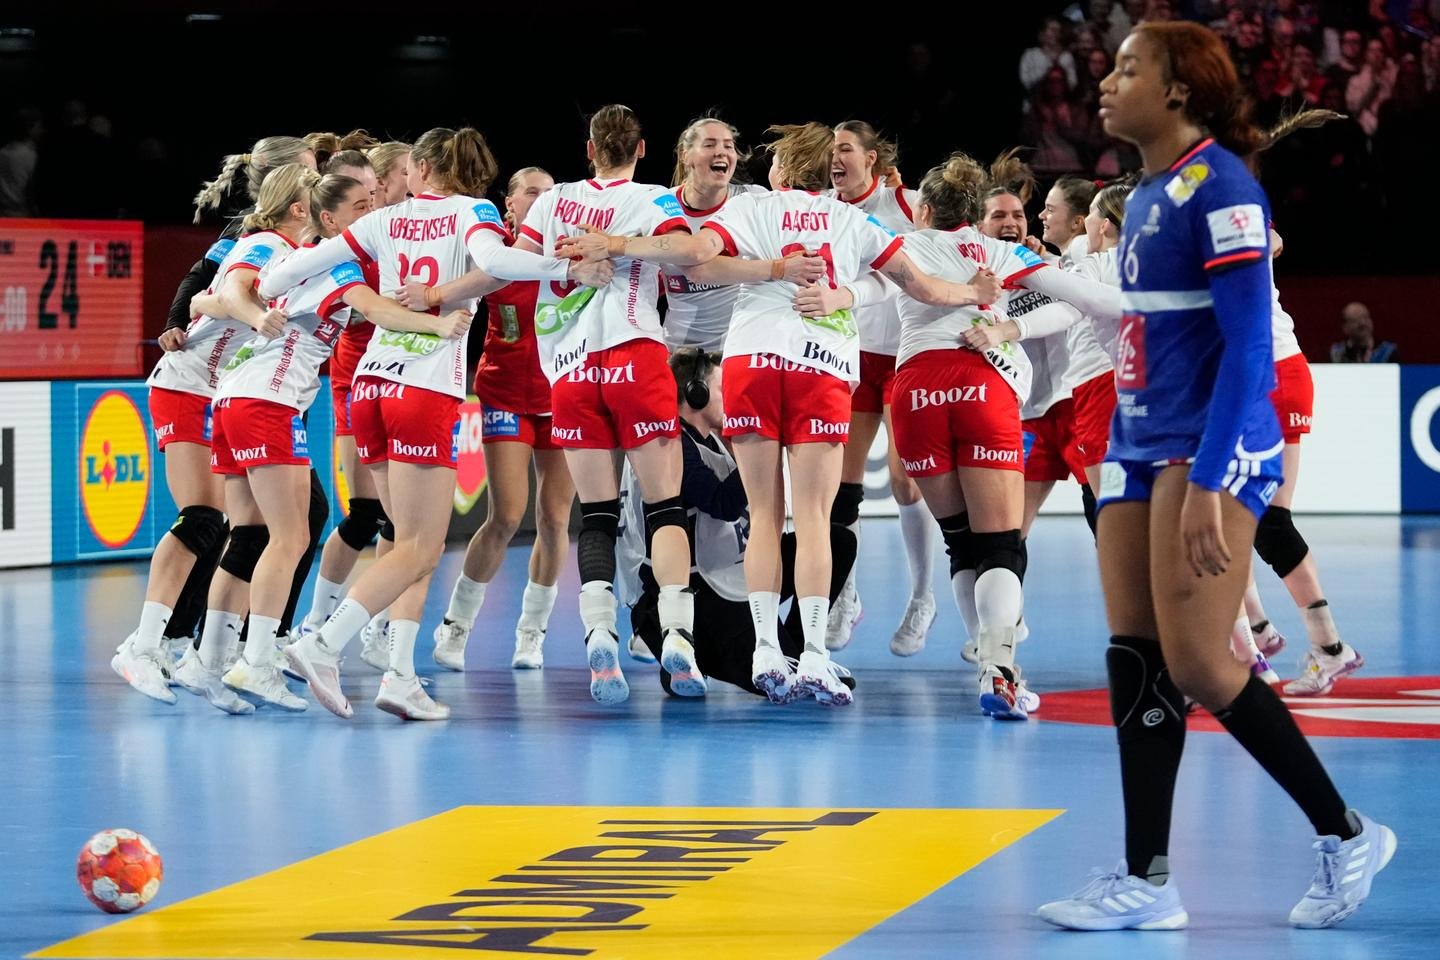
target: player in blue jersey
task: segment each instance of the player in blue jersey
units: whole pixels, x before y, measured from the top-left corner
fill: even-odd
[[[1217,35],[1195,23],[1143,23],[1127,37],[1101,90],[1100,113],[1107,133],[1136,144],[1146,176],[1130,195],[1118,255],[1125,310],[1116,351],[1117,408],[1101,477],[1098,546],[1111,638],[1107,655],[1112,711],[1118,731],[1126,829],[1126,860],[1113,872],[1100,874],[1070,898],[1043,905],[1038,914],[1052,924],[1075,929],[1181,929],[1189,922],[1166,860],[1173,795],[1185,734],[1185,694],[1207,708],[1298,804],[1315,827],[1318,863],[1311,887],[1289,915],[1297,927],[1327,927],[1346,919],[1364,900],[1397,845],[1392,831],[1347,807],[1279,697],[1231,655],[1226,641],[1244,592],[1258,518],[1281,483],[1282,435],[1268,392],[1274,387],[1267,200],[1245,162],[1267,143],[1251,122],[1234,67]]]

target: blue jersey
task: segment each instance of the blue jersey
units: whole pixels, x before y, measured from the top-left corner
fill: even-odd
[[[1208,138],[1184,155],[1170,169],[1139,184],[1129,196],[1118,256],[1124,311],[1116,352],[1117,407],[1112,423],[1110,455],[1116,459],[1152,462],[1193,460],[1190,481],[1218,491],[1224,479],[1278,453],[1283,440],[1269,392],[1274,388],[1269,290],[1269,209],[1263,190],[1240,159]]]

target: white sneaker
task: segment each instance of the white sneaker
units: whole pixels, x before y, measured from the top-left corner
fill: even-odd
[[[910,599],[899,627],[890,641],[890,650],[894,655],[904,657],[912,656],[921,651],[925,646],[929,630],[935,618],[937,609],[933,594],[928,593],[923,597]]]
[[[1188,917],[1173,879],[1157,887],[1144,879],[1129,874],[1123,861],[1114,872],[1093,871],[1089,882],[1071,897],[1041,905],[1036,915],[1047,922],[1066,929],[1086,931],[1138,930],[1157,931],[1183,930],[1188,924]]]
[[[184,658],[174,671],[174,682],[190,693],[200,696],[219,709],[230,714],[249,714],[254,712],[254,706],[225,686],[219,673],[208,670],[197,655]]]
[[[979,680],[980,697],[979,701],[982,712],[986,715],[998,720],[1028,720],[1028,713],[1018,698],[1012,673],[994,665],[986,665],[981,672]]]
[[[1289,914],[1290,922],[1297,927],[1315,929],[1333,926],[1352,915],[1368,897],[1374,877],[1389,863],[1397,847],[1397,839],[1392,830],[1352,810],[1361,825],[1361,832],[1346,842],[1336,835],[1317,837],[1313,846],[1317,853],[1316,870],[1310,888]]]
[[[307,636],[283,649],[293,670],[305,679],[316,699],[329,711],[343,718],[350,718],[353,712],[350,703],[341,690],[339,675],[339,657],[321,647],[316,636]]]
[[[620,667],[618,636],[604,627],[596,627],[587,634],[586,643],[587,659],[591,673],[590,691],[593,699],[602,704],[618,704],[628,699],[629,689]]]
[[[1257,647],[1263,656],[1268,660],[1273,659],[1282,651],[1286,644],[1286,638],[1278,631],[1273,622],[1266,621],[1259,629],[1252,628]]]
[[[1282,691],[1289,696],[1324,696],[1330,693],[1338,679],[1358,670],[1364,665],[1364,658],[1351,646],[1342,642],[1340,652],[1333,656],[1311,646],[1307,649],[1300,662],[1301,673],[1296,679],[1285,684]]]
[[[128,637],[117,650],[111,662],[112,669],[124,679],[133,688],[151,698],[169,704],[175,703],[177,698],[169,688],[169,680],[162,668],[158,655],[149,653],[137,653]]]
[[[459,622],[445,620],[434,630],[434,661],[440,666],[450,670],[462,672],[465,670],[464,654],[472,626]],[[382,669],[388,670],[389,651],[387,645],[385,653],[386,666]],[[367,656],[367,662],[371,662]]]
[[[707,690],[706,679],[696,664],[694,648],[690,637],[685,631],[676,629],[668,632],[664,636],[660,662],[661,668],[670,674],[670,691],[680,697],[705,697]]]
[[[795,677],[792,665],[778,648],[767,643],[757,643],[752,659],[752,682],[772,703],[783,704],[790,702],[792,698]]]
[[[308,702],[290,691],[282,674],[270,664],[256,665],[242,657],[221,678],[223,684],[257,706],[269,704],[291,712],[302,712],[308,708]]]
[[[824,705],[845,706],[853,703],[853,694],[850,688],[841,681],[841,676],[849,673],[844,668],[833,662],[827,654],[816,653],[807,649],[800,656],[795,678],[796,696],[813,695],[817,701]]]
[[[428,695],[417,676],[403,677],[393,671],[386,671],[382,678],[378,694],[374,702],[379,709],[403,719],[416,720],[444,720],[449,718],[451,711],[449,706],[435,701]]]
[[[1013,671],[1015,676],[1014,687],[1016,703],[1027,715],[1035,713],[1040,708],[1041,700],[1039,695],[1028,688],[1020,669],[1017,665]]]
[[[656,663],[656,658],[651,652],[641,636],[637,633],[632,633],[627,645],[628,656],[639,662],[651,664]]]
[[[179,671],[186,668],[191,661],[198,661],[198,651],[188,639],[183,649],[179,654],[172,667],[167,670],[171,685],[184,685],[179,683],[178,676]]]
[[[532,627],[517,627],[515,645],[511,663],[512,669],[542,669],[544,660],[543,656],[544,630]]]
[[[970,663],[975,664],[979,664],[978,641],[973,639],[967,639],[962,646],[961,656],[964,661]]]
[[[840,650],[848,646],[852,638],[853,629],[863,615],[863,609],[860,599],[852,586],[843,590],[829,610],[825,643],[827,650]]]
[[[360,654],[362,661],[373,668],[382,672],[388,671],[390,666],[390,650],[388,632],[388,622],[379,618],[373,618],[361,631],[361,650]]]

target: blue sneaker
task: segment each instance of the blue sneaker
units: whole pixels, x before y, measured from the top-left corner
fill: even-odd
[[[1188,914],[1181,903],[1174,880],[1158,887],[1141,878],[1127,874],[1127,864],[1122,860],[1114,873],[1093,872],[1090,881],[1071,897],[1042,905],[1036,912],[1038,917],[1054,925],[1069,929],[1086,931],[1141,930],[1181,930],[1188,925]]]
[[[1361,832],[1351,839],[1342,843],[1336,835],[1318,837],[1313,845],[1317,853],[1316,871],[1309,890],[1289,914],[1290,923],[1301,928],[1317,929],[1337,925],[1355,912],[1368,896],[1375,875],[1387,865],[1397,848],[1397,839],[1392,830],[1352,810],[1361,825]]]

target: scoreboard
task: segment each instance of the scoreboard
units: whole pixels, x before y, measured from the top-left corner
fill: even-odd
[[[143,224],[137,221],[0,219],[0,380],[130,377],[141,373],[143,249]]]

